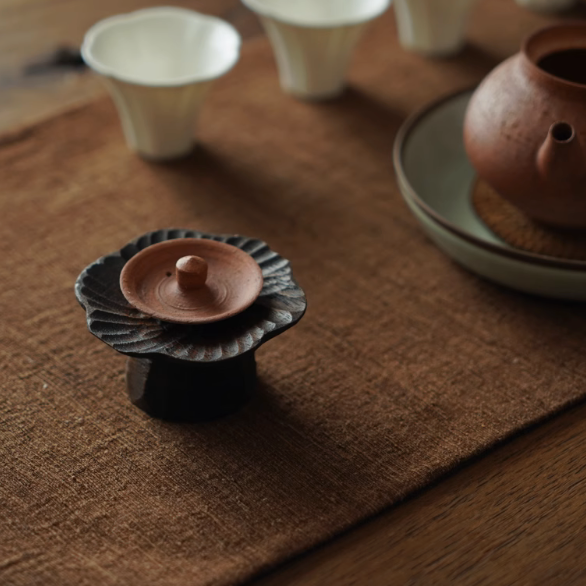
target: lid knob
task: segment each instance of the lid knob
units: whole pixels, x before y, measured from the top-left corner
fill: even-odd
[[[179,288],[183,290],[192,290],[201,288],[205,285],[208,273],[208,263],[201,257],[193,255],[189,255],[180,258],[176,264],[176,277]]]

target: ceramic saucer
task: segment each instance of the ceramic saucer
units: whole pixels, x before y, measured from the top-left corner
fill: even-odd
[[[473,89],[446,97],[432,104],[406,121],[396,139],[394,150],[394,163],[399,187],[407,204],[430,238],[447,254],[463,266],[481,276],[501,284],[524,292],[562,299],[586,300],[586,262],[567,260],[530,253],[514,248],[495,235],[479,218],[473,208],[471,197],[475,179],[475,173],[466,155],[462,138],[464,117]]]

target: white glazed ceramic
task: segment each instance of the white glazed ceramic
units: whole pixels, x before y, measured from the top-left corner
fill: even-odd
[[[143,156],[154,159],[168,159],[186,155],[194,145],[194,128],[200,108],[213,81],[231,69],[238,60],[241,41],[239,35],[231,25],[219,19],[181,8],[162,7],[141,10],[108,18],[96,24],[86,33],[82,47],[83,58],[92,69],[104,77],[119,112],[123,128],[129,146]]]
[[[441,100],[408,120],[400,131],[395,144],[394,160],[398,183],[405,200],[429,237],[447,254],[463,266],[485,278],[521,291],[556,298],[579,300],[586,300],[586,262],[561,260],[551,257],[529,253],[513,248],[491,232],[474,211],[471,199],[475,173],[466,156],[462,137],[464,116],[472,90]]]
[[[546,13],[567,10],[576,4],[576,0],[516,0],[517,4],[525,8],[539,12],[544,12]]]
[[[284,91],[302,99],[327,99],[339,95],[345,87],[345,75],[355,47],[367,23],[384,12],[390,6],[390,0],[242,0],[245,5],[258,14],[272,45],[279,72],[281,86]]]
[[[469,14],[476,0],[394,0],[394,5],[399,39],[403,47],[409,50],[431,56],[445,56],[457,53],[463,46],[465,42],[465,30]]]

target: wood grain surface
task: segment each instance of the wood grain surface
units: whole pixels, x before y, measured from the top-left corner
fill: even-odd
[[[257,582],[255,586],[322,586],[326,584],[383,586],[398,585],[586,585],[586,465],[584,455],[586,448],[586,406],[581,406],[521,436],[481,458],[384,514]]]
[[[586,585],[586,406],[582,405],[508,442],[393,509],[324,546],[254,582],[258,586],[288,586],[427,584],[506,585],[533,584]],[[77,101],[103,93],[99,80],[73,66],[51,66],[56,48],[79,45],[85,29],[101,17],[159,2],[131,0],[1,0],[0,5],[0,130],[49,115]],[[219,15],[233,22],[247,39],[261,32],[257,22],[236,0],[196,0],[175,3]],[[481,60],[489,41],[480,16],[472,18],[471,29],[476,45],[470,50]],[[550,22],[549,16],[526,16],[519,8],[519,32],[524,32],[529,17],[534,27]],[[480,4],[499,10],[513,0],[481,0]],[[502,25],[512,31],[516,24],[510,20],[511,9],[502,10],[509,20]],[[579,7],[570,16],[584,17],[584,9]],[[511,53],[516,42],[512,37]]]

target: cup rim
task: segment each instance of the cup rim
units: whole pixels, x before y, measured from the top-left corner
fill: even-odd
[[[85,33],[81,48],[81,54],[84,61],[90,68],[103,76],[134,85],[148,87],[179,87],[216,79],[224,75],[233,68],[239,59],[242,40],[240,35],[233,25],[222,19],[185,8],[170,6],[162,6],[142,9],[105,18],[92,25]],[[207,22],[215,26],[221,27],[232,34],[234,43],[232,56],[225,66],[212,75],[191,74],[177,77],[172,79],[146,80],[138,76],[122,74],[95,57],[93,53],[93,47],[96,40],[103,32],[113,26],[130,22],[134,22],[169,14],[200,22]]]
[[[360,24],[374,19],[386,12],[391,4],[392,0],[380,0],[379,5],[376,9],[366,13],[362,16],[354,18],[334,17],[329,19],[325,19],[312,21],[304,19],[286,16],[266,5],[259,0],[241,0],[244,5],[254,12],[264,17],[268,17],[276,21],[286,24],[307,28],[332,28]]]

